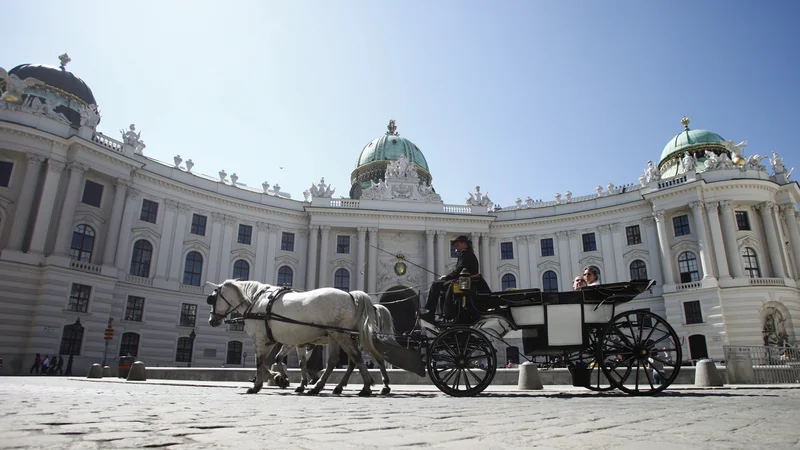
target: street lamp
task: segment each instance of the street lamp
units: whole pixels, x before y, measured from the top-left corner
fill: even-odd
[[[194,343],[196,336],[195,330],[193,329],[189,336],[190,342],[190,351],[188,367],[191,367],[191,365],[193,358],[194,347]]]

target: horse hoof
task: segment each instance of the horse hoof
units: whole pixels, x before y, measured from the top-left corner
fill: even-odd
[[[316,396],[318,395],[320,391],[316,389],[312,389],[308,391],[307,390],[306,395],[312,396]]]
[[[255,394],[259,392],[260,391],[254,388],[247,388],[249,389],[245,392],[248,394]]]
[[[388,387],[384,387],[381,391],[380,394],[383,395],[389,394],[391,392],[391,388],[387,386]]]
[[[284,389],[288,387],[290,384],[288,380],[289,379],[282,379],[279,385],[280,387],[280,388]]]
[[[362,389],[358,394],[358,396],[364,397],[368,397],[371,396],[371,390]]]
[[[305,389],[304,386],[299,386],[295,389],[295,393],[303,393]]]
[[[338,386],[331,392],[336,395],[340,395],[341,394],[343,390],[341,386]]]

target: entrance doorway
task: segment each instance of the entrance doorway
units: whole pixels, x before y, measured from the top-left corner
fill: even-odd
[[[689,337],[689,341],[690,355],[692,360],[708,359],[708,353],[705,335],[693,335]]]
[[[380,303],[388,309],[392,315],[396,332],[399,335],[410,332],[414,328],[416,321],[416,314],[419,309],[420,302],[418,293],[412,289],[404,286],[395,286],[387,290],[380,298]]]

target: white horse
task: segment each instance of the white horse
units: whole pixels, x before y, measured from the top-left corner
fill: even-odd
[[[208,283],[215,288],[207,301],[212,307],[209,323],[212,327],[219,326],[230,313],[235,312],[245,315],[244,326],[255,347],[257,373],[253,388],[248,389],[247,393],[257,393],[262,389],[265,378],[272,376],[266,362],[273,347],[278,343],[290,348],[316,342],[328,336],[329,358],[325,372],[308,394],[315,395],[322,390],[334,367],[341,347],[361,373],[364,385],[358,395],[369,396],[373,382],[356,345],[350,336],[357,331],[362,346],[377,361],[383,361],[384,357],[375,347],[373,340],[378,330],[385,329],[377,309],[367,293],[360,291],[346,292],[332,288],[323,288],[305,292],[286,292],[274,299],[268,319],[267,310],[271,295],[279,288],[254,281],[227,280],[219,285]],[[253,319],[253,314],[262,316]],[[383,382],[388,385],[388,376]]]

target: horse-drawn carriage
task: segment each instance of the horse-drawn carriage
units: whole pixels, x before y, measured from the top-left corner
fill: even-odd
[[[545,292],[535,289],[494,292],[479,292],[472,289],[469,274],[463,274],[453,285],[453,295],[449,300],[455,312],[449,320],[440,320],[401,336],[395,335],[385,307],[373,304],[369,296],[359,291],[348,293],[328,288],[302,293],[287,293],[268,285],[230,280],[217,286],[207,302],[213,306],[209,322],[216,327],[232,311],[244,314],[245,327],[255,344],[257,374],[255,384],[248,392],[258,392],[266,378],[270,376],[268,355],[275,345],[301,346],[325,338],[330,345],[328,367],[318,383],[308,393],[316,394],[322,389],[342,348],[360,371],[365,383],[360,395],[370,395],[372,380],[351,338],[355,336],[381,367],[385,392],[390,391],[383,361],[429,378],[442,392],[454,396],[475,396],[489,386],[496,373],[498,361],[493,341],[501,341],[510,330],[521,330],[524,354],[532,356],[562,356],[572,374],[573,384],[597,391],[617,389],[629,394],[653,394],[665,389],[675,380],[680,369],[681,348],[677,334],[663,318],[646,310],[633,310],[615,314],[616,305],[629,301],[653,285],[652,281],[642,280],[593,286],[572,292]],[[341,392],[342,382],[333,392]]]

